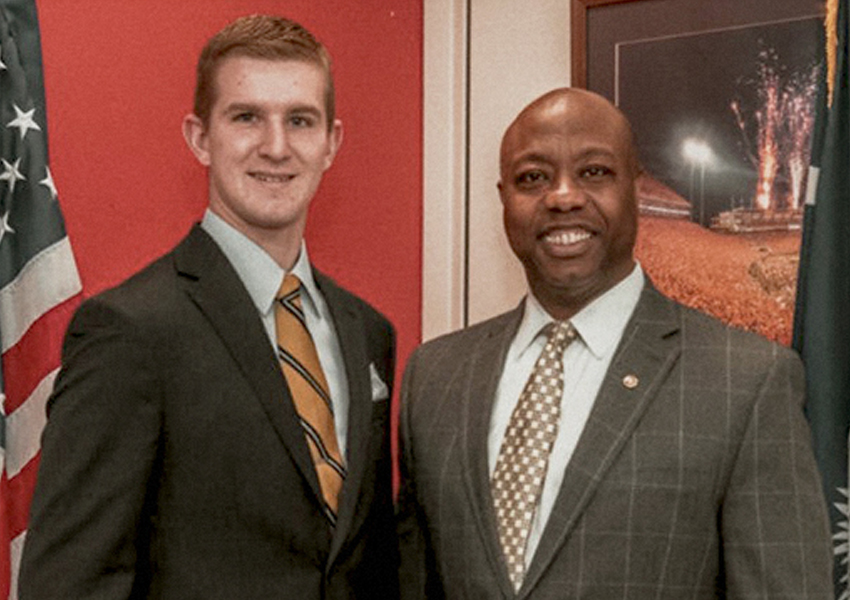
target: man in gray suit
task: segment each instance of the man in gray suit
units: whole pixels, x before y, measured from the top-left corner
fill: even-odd
[[[209,41],[199,59],[194,112],[185,118],[182,131],[192,153],[209,171],[209,208],[202,222],[173,250],[128,281],[83,303],[69,327],[43,438],[42,457],[20,575],[21,600],[168,598],[183,600],[392,598],[397,595],[397,551],[393,517],[389,424],[395,341],[392,326],[379,313],[312,267],[303,238],[309,205],[341,142],[342,124],[335,116],[330,60],[324,47],[298,23],[279,17],[256,15],[232,22]]]
[[[410,598],[492,599],[639,598],[832,598],[831,555],[825,505],[803,413],[803,375],[799,359],[788,350],[677,304],[656,291],[633,258],[638,216],[635,182],[640,170],[628,122],[607,100],[586,91],[561,88],[540,97],[521,112],[502,138],[499,188],[508,240],[526,270],[530,293],[516,310],[421,346],[409,362],[404,376],[400,428],[402,486],[399,501],[403,595]]]

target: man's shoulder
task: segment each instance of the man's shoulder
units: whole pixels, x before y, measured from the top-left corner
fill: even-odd
[[[175,247],[164,254],[158,257],[119,283],[93,296],[90,300],[108,303],[127,304],[132,304],[134,300],[145,301],[145,305],[157,304],[174,286],[176,272],[174,264]]]
[[[778,357],[789,359],[796,362],[798,358],[794,351],[753,331],[749,331],[735,325],[731,325],[708,313],[684,304],[655,291],[672,309],[676,315],[683,349],[714,349],[732,354],[739,353],[746,353],[754,355],[762,355],[769,359]]]
[[[193,237],[197,240],[197,235],[194,230],[174,247],[119,283],[88,298],[77,311],[78,316],[88,314],[90,318],[97,313],[105,318],[109,315],[122,321],[153,324],[159,321],[168,320],[168,313],[179,313],[182,305],[190,301],[181,286],[177,257]],[[179,322],[180,317],[176,316],[173,320]]]
[[[414,353],[419,360],[441,356],[464,355],[478,348],[491,344],[502,344],[510,341],[515,333],[521,319],[522,309],[517,308],[486,320],[452,332],[444,334],[426,342],[418,347]]]
[[[332,278],[314,267],[313,274],[317,285],[329,306],[339,306],[355,312],[368,321],[380,324],[386,328],[393,329],[392,324],[386,316],[366,300],[353,292],[343,287]]]

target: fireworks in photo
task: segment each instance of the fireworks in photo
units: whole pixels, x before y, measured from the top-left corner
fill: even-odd
[[[798,260],[803,198],[813,129],[822,36],[821,20],[818,16],[632,41],[618,46],[616,90],[618,104],[632,122],[642,162],[648,174],[640,184],[638,192],[641,215],[636,256],[654,284],[664,293],[737,326],[789,344]]]
[[[810,147],[819,67],[816,65],[784,75],[776,52],[773,48],[760,51],[757,63],[758,76],[750,83],[756,87],[759,106],[748,119],[742,111],[740,100],[733,100],[730,106],[742,135],[746,152],[758,175],[753,208],[763,211],[798,211],[801,207]],[[747,122],[755,123],[756,135],[752,136]],[[788,183],[783,188],[776,184],[783,180]]]

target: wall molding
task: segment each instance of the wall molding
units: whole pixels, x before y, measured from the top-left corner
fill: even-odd
[[[468,0],[428,0],[424,5],[424,42],[423,71],[424,82],[423,125],[423,163],[422,326],[423,342],[466,325],[466,255],[468,145],[467,141],[468,89]]]

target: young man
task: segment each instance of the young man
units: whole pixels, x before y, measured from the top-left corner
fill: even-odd
[[[277,17],[251,16],[233,22],[209,40],[199,60],[194,113],[186,117],[182,131],[191,150],[209,172],[209,208],[202,222],[171,252],[118,287],[83,304],[70,325],[43,440],[41,466],[21,568],[21,599],[115,598],[252,599],[387,598],[397,594],[397,553],[392,520],[389,403],[394,364],[394,333],[390,324],[366,303],[341,289],[311,266],[303,238],[308,207],[342,140],[342,125],[334,116],[334,91],[329,57],[323,46],[299,24]]]
[[[401,424],[402,478],[400,531],[404,598],[650,599],[661,598],[832,598],[831,556],[825,505],[802,410],[804,374],[795,354],[750,334],[737,331],[659,295],[633,258],[638,212],[635,183],[640,170],[627,120],[609,101],[583,90],[561,89],[546,94],[523,109],[502,139],[499,189],[509,243],[526,270],[530,293],[518,309],[420,347],[408,364],[403,384]]]

